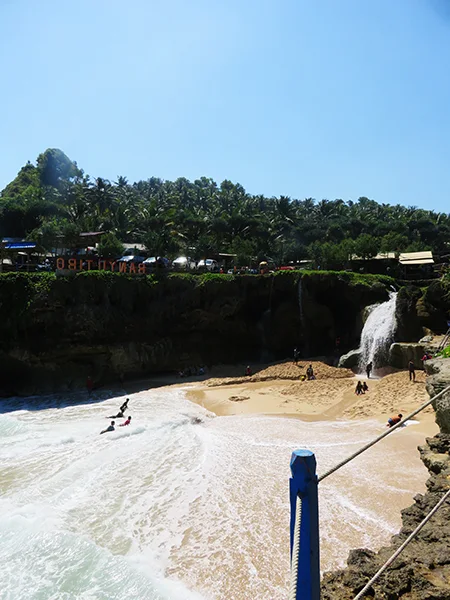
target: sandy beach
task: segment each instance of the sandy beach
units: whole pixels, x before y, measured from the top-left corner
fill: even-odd
[[[188,398],[220,416],[246,414],[257,414],[293,416],[308,421],[375,418],[385,422],[389,416],[399,413],[406,415],[428,399],[425,387],[425,372],[416,371],[416,382],[410,382],[408,373],[404,371],[393,372],[378,379],[374,378],[367,381],[369,389],[365,394],[357,396],[354,391],[358,379],[351,370],[331,367],[321,362],[315,361],[296,365],[291,362],[279,363],[263,368],[250,377],[234,377],[212,378],[188,391]],[[439,430],[434,422],[434,411],[430,406],[416,417],[425,433],[433,436]],[[316,379],[311,381],[301,381],[300,377],[304,374],[308,364],[312,364]]]
[[[128,393],[133,419],[130,427],[99,436],[106,419],[124,401],[124,393],[81,404],[67,402],[66,396],[43,398],[43,407],[17,406],[0,415],[0,446],[5,460],[0,471],[2,517],[0,524],[6,534],[0,553],[5,568],[3,586],[12,598],[32,598],[38,580],[40,596],[49,597],[48,587],[71,592],[70,598],[92,597],[91,581],[97,582],[111,598],[153,600],[160,598],[215,600],[284,599],[289,585],[289,465],[292,449],[308,447],[316,454],[319,475],[384,430],[385,415],[414,408],[426,398],[424,376],[419,373],[417,384],[409,383],[407,374],[400,372],[370,382],[366,396],[354,396],[356,381],[352,372],[313,362],[317,380],[299,381],[309,364],[299,366],[283,363],[254,367],[256,373],[250,378],[242,377],[243,367],[215,367],[205,380],[154,379],[152,388]],[[428,475],[416,447],[437,430],[432,411],[420,416],[420,422],[397,431],[320,484],[321,564],[323,571],[344,565],[350,548],[380,548],[401,525],[400,511],[411,503],[413,496],[424,491]],[[24,570],[36,575],[32,582],[19,577]],[[393,479],[391,467],[395,463],[402,465]],[[224,416],[216,418],[198,405]]]

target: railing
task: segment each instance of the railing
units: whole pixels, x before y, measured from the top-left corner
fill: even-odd
[[[441,391],[395,425],[320,476],[316,476],[316,460],[313,452],[303,449],[294,451],[291,458],[290,501],[291,509],[290,532],[291,569],[291,578],[289,600],[320,600],[319,522],[318,505],[318,484],[390,434],[431,404],[450,391],[450,385]],[[393,563],[403,550],[416,536],[437,511],[450,497],[450,488],[406,540],[357,594],[353,600],[360,600],[389,566]]]
[[[442,350],[449,344],[450,340],[450,325],[449,328],[446,333],[439,346],[437,352],[439,352]]]

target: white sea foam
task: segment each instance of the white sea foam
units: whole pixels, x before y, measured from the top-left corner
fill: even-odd
[[[288,487],[290,451],[298,447],[309,447],[317,453],[319,473],[380,432],[378,422],[304,423],[298,420],[259,416],[209,418],[211,414],[186,400],[182,390],[160,390],[131,395],[127,414],[132,415],[132,425],[100,436],[108,415],[115,414],[124,398],[113,398],[84,405],[70,405],[68,398],[49,397],[47,409],[39,411],[16,400],[3,405],[10,412],[0,415],[0,560],[0,591],[7,600],[110,600],[227,599],[240,600],[251,597],[274,600],[286,597],[289,568],[289,512]],[[321,486],[322,569],[344,563],[349,547],[383,543],[398,525],[398,512],[386,512],[383,490],[406,503],[427,475],[415,454],[402,453],[396,480],[379,468],[386,450],[377,446]]]

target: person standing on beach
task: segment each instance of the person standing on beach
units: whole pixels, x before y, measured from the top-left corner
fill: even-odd
[[[372,370],[373,366],[372,362],[371,362],[367,364],[366,369],[367,378],[370,379],[370,377]]]
[[[297,347],[294,348],[293,359],[294,357],[293,361],[297,366],[298,362],[299,354]]]
[[[409,378],[409,380],[415,382],[415,366],[413,361],[411,359],[408,364]]]

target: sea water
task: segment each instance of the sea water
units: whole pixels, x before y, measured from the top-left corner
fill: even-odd
[[[117,397],[77,405],[78,397],[52,397],[21,401],[2,401],[0,428],[0,598],[7,600],[169,600],[211,599],[238,600],[253,598],[276,600],[286,598],[289,574],[289,462],[292,449],[306,446],[316,452],[319,474],[380,432],[377,421],[305,423],[299,420],[265,416],[217,417],[187,400],[183,389],[163,388],[130,395],[128,414],[132,415],[132,425],[99,436],[125,398]],[[409,504],[413,494],[422,489],[427,474],[413,448],[419,440],[393,444],[388,438],[320,485],[321,552],[324,571],[344,563],[350,547],[375,546],[385,543],[399,527],[399,509]]]

